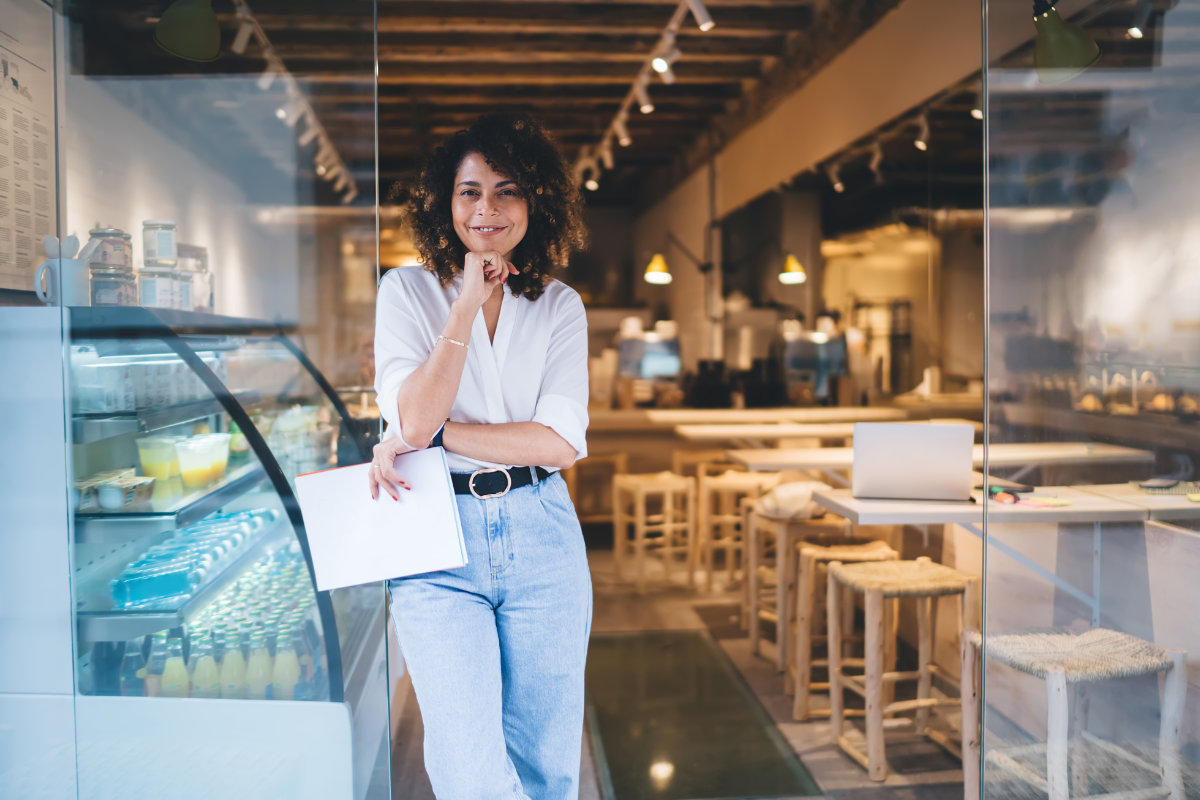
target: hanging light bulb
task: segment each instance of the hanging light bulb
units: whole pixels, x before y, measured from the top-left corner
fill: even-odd
[[[807,279],[807,274],[800,262],[793,254],[789,253],[786,257],[783,271],[779,273],[778,278],[779,282],[786,285],[797,285],[806,283]]]
[[[1131,39],[1142,39],[1146,28],[1149,22],[1150,15],[1153,10],[1153,5],[1152,0],[1138,0],[1134,18],[1132,25],[1127,30],[1126,36]]]
[[[644,275],[644,280],[648,283],[659,285],[663,285],[670,284],[673,279],[665,259],[661,253],[655,253],[652,257],[646,268]]]
[[[218,20],[211,6],[211,0],[177,0],[164,11],[155,28],[154,41],[164,51],[181,59],[199,62],[208,62],[217,59],[220,54],[220,28]]]
[[[928,144],[930,133],[929,124],[927,114],[923,113],[918,121],[918,132],[913,142],[915,148],[923,152],[928,150]]]
[[[1050,0],[1033,0],[1034,20],[1036,32],[1034,60],[1039,80],[1044,85],[1061,83],[1084,71],[1099,59],[1101,49],[1092,38],[1082,27],[1063,21],[1055,9],[1055,3]]]

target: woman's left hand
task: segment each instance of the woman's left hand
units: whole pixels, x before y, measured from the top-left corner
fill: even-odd
[[[372,499],[377,499],[380,485],[397,501],[399,497],[398,487],[411,491],[411,485],[396,473],[394,463],[397,455],[412,451],[396,435],[375,445],[373,449],[373,458],[368,473],[368,481]]]

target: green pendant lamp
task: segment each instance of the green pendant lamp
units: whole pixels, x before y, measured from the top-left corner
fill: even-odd
[[[211,0],[176,0],[163,14],[156,26],[154,38],[157,45],[165,51],[182,59],[198,62],[211,62],[220,56],[220,28],[218,20],[211,6]]]
[[[1039,80],[1044,85],[1061,83],[1081,73],[1097,61],[1100,55],[1100,48],[1087,32],[1080,26],[1063,21],[1050,0],[1033,0],[1034,22],[1037,33],[1035,43],[1035,64]]]

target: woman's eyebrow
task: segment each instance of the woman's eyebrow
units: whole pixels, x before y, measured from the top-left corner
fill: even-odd
[[[460,186],[481,187],[481,183],[469,180],[464,180],[455,185]],[[509,180],[503,180],[495,183],[495,188],[500,188],[509,185],[515,185],[515,181]]]

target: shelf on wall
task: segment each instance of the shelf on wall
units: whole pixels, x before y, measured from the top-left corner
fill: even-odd
[[[268,476],[260,463],[254,462],[228,472],[225,480],[213,488],[185,496],[172,504],[157,508],[151,505],[149,509],[124,512],[79,512],[75,518],[75,540],[80,543],[114,543],[174,530],[206,517],[253,488]]]
[[[199,400],[126,412],[79,414],[72,416],[72,443],[77,444],[87,444],[120,435],[151,432],[224,412],[224,407],[217,398],[212,397]],[[235,400],[243,407],[255,406],[262,402],[262,394],[257,391],[239,391],[233,393]]]
[[[190,598],[174,609],[110,609],[102,611],[78,610],[77,621],[80,641],[120,641],[151,634],[164,629],[183,625],[214,600],[252,565],[273,547],[287,541],[288,521],[285,515],[275,526],[253,539],[214,576],[199,588]]]

